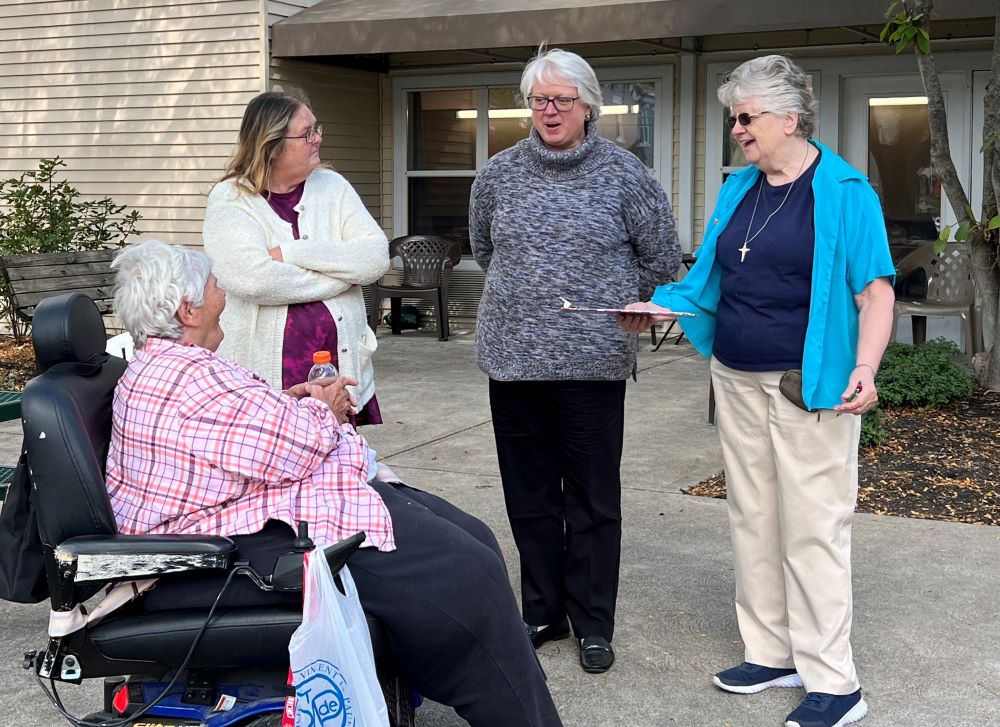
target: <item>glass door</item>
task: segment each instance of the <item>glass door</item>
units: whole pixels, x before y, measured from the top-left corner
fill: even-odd
[[[842,150],[847,161],[866,174],[881,200],[892,255],[897,268],[896,297],[918,299],[926,295],[927,273],[908,264],[907,256],[921,246],[933,244],[943,225],[954,225],[956,217],[931,166],[928,104],[918,75],[848,78],[843,81]],[[941,82],[945,97],[951,154],[960,180],[968,192],[971,175],[971,98],[968,73],[941,73]],[[961,331],[957,318],[928,317],[926,340],[942,336],[960,343]],[[899,323],[897,341],[912,342],[910,318],[904,317]]]
[[[853,166],[866,174],[881,200],[893,256],[898,261],[915,248],[937,239],[942,225],[955,223],[956,218],[931,167],[927,101],[918,75],[892,77],[848,78],[844,80],[844,100],[842,126],[844,156]],[[941,74],[947,107],[950,147],[959,177],[967,186],[970,178],[971,145],[969,130],[969,91],[965,73]]]

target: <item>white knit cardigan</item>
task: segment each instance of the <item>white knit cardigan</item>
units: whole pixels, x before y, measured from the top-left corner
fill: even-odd
[[[387,239],[352,187],[340,174],[327,169],[317,169],[307,178],[300,203],[296,206],[300,239],[294,239],[291,224],[280,219],[262,196],[249,193],[230,178],[217,184],[209,195],[203,232],[205,250],[211,259],[219,285],[227,292],[227,304],[221,320],[225,338],[218,352],[251,369],[274,386],[281,387],[283,337],[288,304],[324,301],[337,325],[339,371],[360,380],[354,392],[360,408],[375,394],[371,356],[377,346],[373,332],[368,328],[361,286],[378,280],[389,266]],[[267,250],[280,245],[283,262],[274,261]]]

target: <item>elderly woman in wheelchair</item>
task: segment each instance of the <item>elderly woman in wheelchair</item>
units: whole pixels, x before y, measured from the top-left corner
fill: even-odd
[[[561,725],[542,671],[524,631],[497,542],[486,525],[443,500],[399,482],[378,482],[367,443],[346,421],[352,403],[343,377],[278,391],[241,366],[215,354],[224,334],[218,323],[226,302],[203,253],[151,240],[124,250],[116,259],[115,312],[136,343],[136,353],[114,388],[106,480],[115,526],[122,535],[188,534],[209,542],[216,536],[230,536],[239,543],[239,559],[255,548],[273,566],[278,552],[291,550],[294,524],[305,520],[317,545],[329,545],[363,530],[364,542],[348,560],[365,611],[381,623],[385,643],[412,690],[451,707],[473,726]],[[246,588],[227,591],[224,605],[241,614],[239,637],[227,642],[214,628],[205,634],[210,648],[246,652],[269,633],[263,625],[240,632],[257,611],[294,608],[294,594],[263,594],[244,578]],[[222,580],[216,576],[186,577],[180,585],[153,589],[144,600],[146,610],[175,614],[212,605]],[[148,660],[169,662],[157,650],[176,651],[191,638],[175,635],[169,618],[160,625],[163,635],[144,634]],[[129,636],[124,632],[105,636],[121,656]],[[60,543],[59,535],[47,534],[39,506],[42,541]],[[145,658],[134,654],[125,660],[133,664]]]

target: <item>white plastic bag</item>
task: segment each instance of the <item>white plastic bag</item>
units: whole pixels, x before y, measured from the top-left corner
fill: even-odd
[[[347,595],[340,594],[322,551],[318,549],[307,557],[304,584],[303,621],[292,636],[289,645],[290,662],[296,693],[295,727],[388,727],[389,723],[385,701],[377,679],[369,631],[353,579],[346,565],[339,574]]]

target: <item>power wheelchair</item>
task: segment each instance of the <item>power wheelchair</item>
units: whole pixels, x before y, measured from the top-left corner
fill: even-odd
[[[21,406],[25,449],[51,604],[49,639],[45,649],[25,654],[24,666],[35,671],[44,689],[48,683],[55,708],[65,713],[56,693],[56,683],[103,677],[105,684],[102,709],[74,723],[86,725],[119,724],[189,727],[273,727],[280,726],[287,688],[289,638],[301,621],[302,554],[311,544],[286,526],[272,521],[262,533],[229,538],[174,535],[127,536],[118,533],[105,486],[104,465],[109,443],[113,391],[127,364],[105,353],[105,326],[93,301],[77,292],[42,300],[34,314],[33,337],[39,375],[26,385]],[[393,727],[413,727],[414,713],[411,697],[392,659],[382,625],[368,616],[378,672]],[[335,573],[363,541],[362,533],[326,549],[326,555]],[[118,583],[110,598],[124,601],[98,620],[89,600]],[[156,698],[160,700],[141,716],[136,711]],[[147,579],[156,579],[153,587],[139,594]],[[318,717],[305,717],[310,725],[326,724]]]

